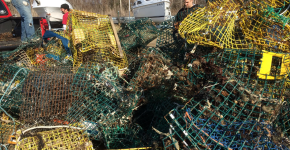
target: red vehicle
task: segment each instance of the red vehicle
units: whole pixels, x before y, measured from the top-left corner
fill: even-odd
[[[7,5],[4,0],[0,0],[0,35],[1,37],[1,33],[4,38],[3,33],[12,33],[13,37],[5,38],[4,39],[0,37],[0,51],[13,50],[17,48],[20,44],[21,42],[20,38],[21,34],[21,18],[19,17],[13,17]],[[34,17],[33,20],[35,28],[35,30],[41,28],[42,32],[42,36],[47,28],[48,30],[48,24],[45,18],[38,17]]]

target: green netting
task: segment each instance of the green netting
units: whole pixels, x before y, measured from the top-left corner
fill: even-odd
[[[122,26],[122,28],[118,33],[119,38],[122,46],[127,54],[136,56],[138,53],[137,49],[135,48],[144,47],[157,37],[158,31],[155,25],[152,20],[151,20],[147,18],[143,18],[145,19],[141,19],[134,21],[133,21]]]
[[[112,148],[110,149],[119,148],[127,148],[140,147],[141,143],[140,137],[142,136],[138,133],[143,129],[137,124],[131,124],[124,121],[124,122],[117,123],[109,125],[103,127],[103,132],[105,139],[105,141],[107,148]]]
[[[171,134],[167,136],[164,140],[166,142],[168,138],[172,141],[164,145],[166,149],[172,146],[178,146],[182,147],[204,149],[202,148],[213,149],[219,149],[223,148],[234,149],[254,149],[258,148],[265,149],[276,149],[286,147],[279,145],[281,141],[270,140],[276,134],[271,124],[276,117],[281,108],[282,100],[278,101],[270,99],[259,99],[259,96],[250,90],[245,88],[244,83],[238,80],[234,77],[230,77],[224,84],[215,84],[211,86],[205,87],[199,92],[188,102],[184,108],[180,109],[174,109],[166,115],[166,119],[171,126]]]
[[[290,96],[289,89],[290,81],[288,78],[285,85],[285,92],[283,94],[283,102],[281,107],[281,111],[280,111],[278,116],[274,123],[274,127],[275,127],[277,132],[280,133],[281,138],[289,138],[290,133],[289,128],[290,130],[290,126],[289,119],[290,119],[289,112],[289,100]],[[288,142],[285,143],[289,144]],[[287,141],[286,139],[285,141]]]
[[[173,63],[177,64],[177,61],[179,64],[183,64],[184,62],[185,51],[186,52],[192,51],[193,45],[186,44],[188,43],[180,37],[177,32],[174,32],[174,18],[171,19],[166,21],[165,21],[160,24],[160,30],[158,34],[156,45],[160,50],[168,55],[172,59]]]
[[[1,86],[1,94],[2,98],[0,102],[0,106],[8,111],[14,111],[14,113],[19,113],[19,109],[22,102],[23,97],[21,93],[22,92],[22,88],[24,84],[24,82],[28,74],[28,70],[19,67],[6,64],[1,64],[0,68],[1,68],[0,74],[1,74],[0,80]]]
[[[143,49],[143,50],[140,54],[142,57],[139,63],[139,67],[137,71],[135,72],[133,77],[130,81],[130,85],[133,91],[138,89],[140,87],[144,89],[148,89],[153,87],[162,85],[163,81],[167,78],[167,79],[171,79],[172,73],[170,73],[169,68],[171,65],[171,61],[166,54],[165,54],[158,49],[154,48],[145,48],[147,49]]]
[[[269,97],[274,98],[281,99],[288,74],[287,72],[289,64],[288,54],[282,53],[273,53],[265,51],[261,51],[256,49],[247,49],[243,50],[233,49],[226,49],[223,53],[221,58],[217,59],[217,64],[219,64],[229,71],[231,75],[235,76],[243,82],[246,83],[246,87],[252,90],[256,94],[262,97]]]
[[[23,99],[23,97],[21,94],[22,89],[25,79],[27,76],[28,72],[26,69],[18,67],[13,65],[5,64],[1,64],[0,69],[1,67],[0,72],[1,76],[0,77],[1,89],[0,110],[1,117],[0,128],[0,144],[8,144],[9,135],[10,137],[14,132],[15,134],[16,126],[15,119],[12,117],[20,115],[19,114],[19,109]]]
[[[71,125],[82,123],[84,121],[88,121],[92,122],[97,123],[99,127],[103,127],[125,119],[130,116],[137,103],[140,93],[138,90],[133,91],[132,89],[129,91],[124,88],[120,84],[120,80],[118,72],[118,68],[110,64],[104,64],[100,65],[96,64],[89,64],[80,66],[75,75],[71,88],[71,92],[76,96],[80,97],[79,100],[72,103],[72,107],[68,110],[68,114],[65,119],[70,122]],[[99,135],[96,131],[90,135],[97,140],[100,139]]]
[[[147,91],[145,91],[137,105],[137,108],[133,113],[132,121],[138,123],[142,128],[143,129],[141,138],[143,142],[144,146],[157,146],[162,146],[162,140],[161,142],[162,137],[152,128],[154,128],[161,132],[167,132],[169,127],[169,126],[164,118],[165,115],[171,110],[176,107],[176,104],[174,103],[174,99],[171,95],[170,91],[168,87],[163,86],[159,88],[153,88]]]

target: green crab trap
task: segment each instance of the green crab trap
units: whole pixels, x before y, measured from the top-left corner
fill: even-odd
[[[283,103],[281,104],[283,104],[280,112],[277,118],[274,122],[274,126],[276,130],[276,131],[280,133],[281,138],[287,139],[287,140],[284,141],[287,142],[288,145],[289,143],[287,138],[289,138],[290,133],[289,129],[290,129],[289,117],[290,119],[289,112],[289,105],[290,105],[289,101],[290,95],[289,90],[290,86],[289,86],[290,81],[289,78],[288,78],[285,85],[285,92],[283,94],[283,99],[282,97]]]
[[[135,110],[134,110],[132,118],[132,122],[136,123],[142,127],[142,134],[141,138],[144,144],[144,146],[148,146],[157,145],[161,146],[161,138],[162,140],[161,135],[158,134],[154,129],[155,129],[161,132],[165,132],[165,131],[169,126],[164,118],[164,114],[165,115],[171,110],[176,107],[176,104],[174,104],[173,98],[169,98],[171,94],[169,89],[164,87],[159,87],[161,88],[154,88],[147,91],[144,91],[144,93],[138,103]]]
[[[139,88],[147,89],[159,86],[163,83],[164,80],[169,79],[171,78],[172,74],[171,72],[170,74],[169,68],[171,65],[171,61],[167,55],[159,50],[158,48],[145,48],[141,53],[142,59],[140,60],[139,67],[135,73],[131,73],[129,74],[134,74],[133,78],[131,79],[129,84],[133,91],[138,89]]]
[[[0,106],[9,112],[11,111],[15,113],[19,113],[19,109],[23,101],[22,88],[24,84],[25,80],[28,75],[29,71],[24,68],[21,68],[14,65],[5,64],[1,64],[0,69],[1,67],[0,76],[0,90],[1,88],[0,94],[2,98],[0,102]]]
[[[285,84],[288,77],[289,55],[285,53],[281,53],[265,51],[261,51],[254,48],[252,49],[243,49],[245,50],[237,49],[225,49],[225,50],[220,58],[218,58],[216,63],[229,71],[232,75],[236,77],[243,82],[246,83],[246,87],[252,90],[256,94],[262,97],[266,97],[278,99],[281,99],[283,94]]]
[[[234,77],[230,77],[223,83],[218,83],[204,88],[200,91],[182,108],[177,108],[169,112],[165,117],[170,126],[169,133],[164,140],[165,149],[168,149],[173,146],[176,148],[179,147],[183,148],[212,149],[257,149],[258,147],[263,149],[274,148],[279,148],[281,149],[286,146],[281,145],[281,140],[275,141],[271,140],[277,132],[273,131],[272,123],[277,117],[282,107],[282,101],[277,101],[270,99],[264,99],[260,98],[250,90],[245,88],[244,83],[238,80]]]
[[[70,125],[79,124],[85,121],[93,122],[94,123],[98,123],[98,128],[104,126],[109,125],[119,120],[125,119],[129,117],[136,105],[140,95],[140,91],[125,90],[127,89],[120,85],[120,80],[117,67],[109,64],[105,64],[101,65],[97,64],[89,64],[80,66],[75,75],[71,89],[73,94],[80,97],[80,99],[72,104],[72,107],[68,111],[66,118],[66,120],[70,122]],[[99,132],[94,132],[90,134],[96,140],[100,139]]]
[[[106,147],[114,149],[115,148],[127,148],[138,147],[142,146],[141,140],[139,139],[140,135],[139,133],[142,129],[139,125],[126,122],[127,121],[122,122],[121,120],[121,122],[108,125],[103,127],[103,134],[105,139]]]
[[[17,126],[14,117],[17,117],[19,114],[19,109],[22,103],[23,97],[21,93],[24,82],[28,74],[28,72],[26,69],[17,67],[17,66],[5,64],[1,64],[0,69],[1,67],[0,76],[1,89],[0,110],[1,119],[0,126],[0,144],[11,144],[11,136],[17,131],[15,131]]]
[[[177,62],[182,64],[184,59],[185,53],[191,51],[194,46],[187,43],[186,40],[182,39],[179,35],[179,34],[174,31],[176,31],[174,28],[174,17],[173,19],[167,20],[163,22],[158,26],[160,26],[160,30],[158,34],[156,45],[156,47],[160,49],[161,51],[165,53],[171,58],[173,63],[177,63]]]
[[[132,54],[136,56],[137,55],[136,48],[140,47],[144,47],[157,37],[158,31],[155,25],[152,20],[151,20],[147,18],[143,18],[145,19],[140,19],[133,22],[128,23],[119,31],[118,35],[123,48],[125,49],[126,53]]]
[[[74,75],[72,71],[74,67],[48,67],[44,68],[40,67],[41,68],[35,68],[35,70],[30,72],[26,80],[22,90],[22,93],[24,100],[21,106],[21,110],[20,119],[26,123],[30,123],[42,118],[46,121],[53,122],[53,119],[61,119],[57,117],[63,117],[67,112],[71,105],[74,101],[78,100],[78,97],[73,94],[70,89],[73,84],[73,79]]]

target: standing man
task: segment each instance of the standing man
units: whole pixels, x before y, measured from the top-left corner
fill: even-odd
[[[22,43],[27,43],[30,39],[31,41],[34,34],[35,34],[35,30],[34,28],[32,14],[30,1],[28,0],[11,0],[12,4],[17,10],[20,14],[21,18],[21,39]],[[38,5],[40,5],[40,1],[38,0],[34,0],[36,1]]]

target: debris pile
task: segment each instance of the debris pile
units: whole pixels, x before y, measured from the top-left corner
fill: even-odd
[[[289,14],[290,1],[286,0],[253,1],[234,0],[218,1],[211,1],[204,7],[199,7],[191,13],[177,26],[174,18],[157,25],[147,18],[130,22],[121,26],[119,32],[114,26],[109,16],[74,10],[69,13],[68,27],[65,32],[55,32],[68,39],[73,58],[70,58],[60,39],[52,38],[47,42],[36,41],[21,45],[14,51],[0,53],[0,120],[0,146],[13,149],[117,149],[132,148],[177,150],[214,149],[290,149],[289,130],[290,83],[289,76],[290,57],[289,52]],[[148,44],[156,39],[156,47],[149,47]],[[40,31],[34,37],[41,38]]]

